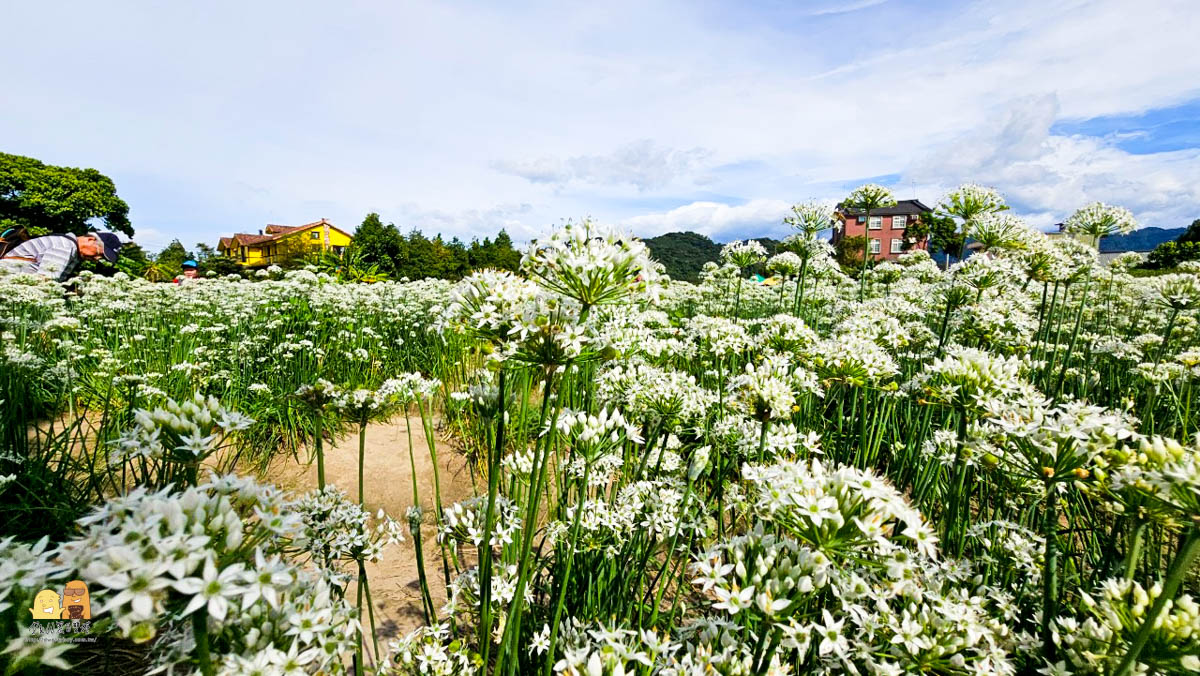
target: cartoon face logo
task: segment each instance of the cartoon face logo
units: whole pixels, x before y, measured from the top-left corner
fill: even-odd
[[[82,620],[91,620],[90,598],[86,584],[80,580],[74,580],[67,583],[64,589],[61,619]]]
[[[34,607],[29,609],[34,620],[53,620],[60,619],[61,609],[59,605],[59,596],[54,590],[48,589],[44,589],[35,594],[33,605]]]

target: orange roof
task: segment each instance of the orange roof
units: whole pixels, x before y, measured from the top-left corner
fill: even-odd
[[[317,221],[297,226],[291,226],[275,224],[267,224],[263,234],[252,234],[238,233],[229,238],[221,237],[221,245],[231,245],[235,243],[240,246],[258,245],[270,241],[280,239],[288,235],[314,227],[324,225],[343,233],[349,235],[335,226],[327,220],[323,218]]]
[[[259,244],[274,239],[275,235],[268,235],[248,234],[238,233],[233,236],[233,239],[239,244],[244,246],[248,245]]]

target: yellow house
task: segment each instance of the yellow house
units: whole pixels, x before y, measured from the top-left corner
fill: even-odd
[[[221,237],[218,247],[219,253],[229,256],[244,266],[251,267],[277,264],[293,258],[323,251],[332,251],[340,256],[352,241],[352,236],[323,218],[318,221],[299,226],[269,225],[257,234],[238,233],[230,237]]]

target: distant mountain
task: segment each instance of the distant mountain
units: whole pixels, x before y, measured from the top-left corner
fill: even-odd
[[[1146,227],[1134,231],[1127,235],[1116,235],[1105,237],[1100,242],[1100,252],[1150,251],[1163,242],[1174,240],[1185,232],[1187,228],[1173,228],[1167,229],[1156,227]]]
[[[699,274],[705,263],[719,261],[722,244],[713,241],[707,236],[692,232],[674,232],[643,240],[649,249],[653,258],[664,265],[666,273],[673,279],[694,282],[699,281]],[[776,252],[779,241],[769,238],[754,238],[759,242],[772,254]]]
[[[652,257],[664,265],[665,271],[672,279],[697,282],[699,278],[699,273],[705,263],[718,260],[721,246],[706,236],[692,232],[674,232],[643,240],[649,249]]]

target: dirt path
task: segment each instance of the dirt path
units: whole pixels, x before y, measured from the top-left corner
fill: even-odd
[[[390,423],[368,426],[366,435],[364,468],[365,506],[372,514],[380,508],[406,525],[404,542],[385,550],[382,561],[367,568],[375,609],[377,630],[381,641],[407,633],[423,623],[418,571],[413,540],[407,530],[406,511],[413,501],[406,421],[402,416]],[[411,418],[413,450],[420,502],[425,513],[422,535],[426,571],[435,607],[439,610],[447,599],[439,549],[436,543],[433,513],[435,500],[433,465],[419,415]],[[474,495],[470,474],[464,459],[450,443],[437,439],[436,446],[442,503],[446,505]],[[358,497],[358,436],[354,433],[325,451],[326,481],[343,489],[353,499]],[[301,466],[289,457],[276,460],[267,471],[268,478],[283,487],[295,490],[308,490],[317,486],[316,464]]]

